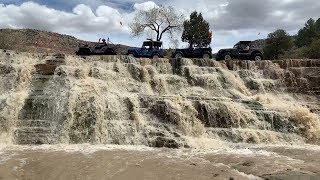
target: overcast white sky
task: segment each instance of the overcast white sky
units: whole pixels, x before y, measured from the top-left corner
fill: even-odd
[[[72,35],[80,39],[95,41],[101,37],[109,38],[115,43],[124,44],[132,46],[140,46],[145,37],[135,38],[131,37],[128,26],[137,11],[143,9],[147,9],[161,4],[166,6],[171,5],[187,17],[192,11],[196,10],[202,13],[205,19],[210,22],[210,27],[213,32],[213,40],[211,46],[214,52],[221,48],[233,46],[238,40],[253,40],[267,37],[268,33],[280,28],[287,30],[291,34],[296,34],[297,32],[309,18],[320,19],[320,1],[316,0],[156,0],[152,1],[138,0],[35,0],[31,1],[17,0],[0,0],[0,28],[32,28],[57,32]],[[119,25],[121,21],[124,25]],[[168,41],[165,46],[169,46]],[[179,46],[183,46],[182,42]]]

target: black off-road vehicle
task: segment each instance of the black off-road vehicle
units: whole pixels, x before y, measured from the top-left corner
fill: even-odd
[[[241,41],[236,44],[235,44],[233,48],[227,49],[220,49],[216,55],[216,60],[230,60],[234,59],[253,60],[258,61],[263,59],[263,46],[260,44],[250,41]]]
[[[190,58],[198,58],[211,59],[212,57],[212,49],[209,47],[205,48],[201,47],[197,47],[193,48],[194,47],[188,47],[190,48],[182,49],[176,49],[176,51],[170,56],[173,58],[183,58],[181,57]]]
[[[115,45],[114,45],[110,43],[105,41],[103,38],[101,43],[99,39],[99,42],[92,45],[91,46],[87,44],[79,47],[79,50],[77,51],[76,52],[77,55],[85,55],[83,56],[90,55],[115,55],[117,54],[115,49],[116,49]]]

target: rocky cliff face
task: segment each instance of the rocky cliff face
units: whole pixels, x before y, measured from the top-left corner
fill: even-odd
[[[79,143],[144,145],[156,147],[168,147],[172,148],[189,147],[216,146],[220,143],[230,142],[235,143],[241,142],[250,143],[320,143],[319,95],[320,60],[292,60],[251,62],[253,61],[229,61],[229,62],[198,59],[160,59],[156,61],[148,59],[139,59],[123,56],[95,56],[84,58],[72,56],[48,56],[37,54],[6,52],[0,51],[0,137],[17,144],[36,144]]]

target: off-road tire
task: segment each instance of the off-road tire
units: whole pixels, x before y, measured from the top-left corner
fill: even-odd
[[[259,61],[263,60],[262,54],[258,53],[255,53],[253,56],[253,60],[255,61]]]
[[[152,59],[159,59],[160,57],[160,55],[156,53],[157,54],[153,54],[152,57]]]
[[[210,59],[210,53],[206,52],[204,54],[203,52],[202,58],[205,59]]]
[[[134,53],[129,53],[128,56],[131,57],[136,57]]]
[[[105,50],[104,55],[116,55],[116,52],[112,49],[109,48]]]
[[[81,56],[82,55],[90,55],[91,53],[89,49],[81,49],[83,50],[79,50],[76,54]]]
[[[227,61],[228,60],[232,60],[232,57],[230,53],[226,53],[222,56],[223,58],[223,60]]]
[[[183,54],[181,52],[177,52],[176,54],[175,52],[174,58],[183,58]]]

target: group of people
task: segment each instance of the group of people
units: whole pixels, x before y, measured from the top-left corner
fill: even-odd
[[[109,37],[107,42],[106,41],[104,38],[102,40],[100,37],[98,43],[101,44],[106,44],[108,41],[109,43]]]
[[[242,48],[243,51],[249,51],[250,49],[250,45],[248,44],[243,44],[241,48]]]

